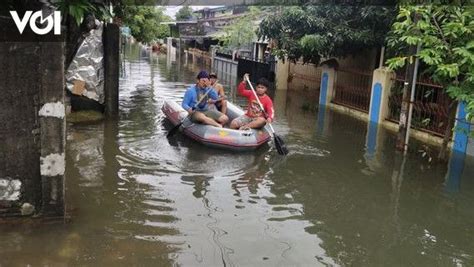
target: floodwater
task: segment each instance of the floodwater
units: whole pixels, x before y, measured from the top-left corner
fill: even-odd
[[[308,93],[272,92],[274,98],[277,120],[274,126],[289,146],[290,154],[284,159],[269,144],[255,152],[238,154],[204,147],[179,134],[171,141],[164,138],[170,127],[159,108],[165,99],[180,100],[187,86],[192,83],[199,66],[168,61],[165,55],[153,55],[136,47],[130,47],[124,59],[120,87],[120,116],[118,120],[98,123],[68,124],[66,182],[67,208],[71,217],[71,223],[61,224],[0,226],[0,266],[323,266],[474,266],[474,160],[454,157],[449,164],[436,164],[430,160],[437,152],[415,143],[411,153],[406,158],[394,150],[394,134],[379,128],[376,135],[369,134],[367,124],[354,118],[327,110],[315,110],[316,97]]]

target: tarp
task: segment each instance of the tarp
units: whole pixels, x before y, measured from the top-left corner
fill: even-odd
[[[98,102],[103,105],[104,101],[104,72],[103,55],[104,55],[102,38],[103,24],[99,22],[95,22],[99,25],[96,30],[92,30],[82,43],[75,56],[66,73],[66,88],[72,93],[76,95],[81,95]]]

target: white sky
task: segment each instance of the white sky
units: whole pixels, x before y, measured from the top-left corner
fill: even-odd
[[[170,16],[174,19],[175,19],[175,15],[182,6],[167,6],[165,11],[165,15],[166,14]],[[221,7],[219,6],[190,6],[193,10],[197,10],[202,9],[208,7],[212,8],[217,7]]]

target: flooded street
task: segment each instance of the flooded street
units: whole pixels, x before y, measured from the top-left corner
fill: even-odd
[[[127,47],[127,54],[123,61],[120,89],[120,116],[117,121],[67,124],[66,182],[67,209],[72,218],[69,224],[23,225],[0,225],[0,266],[136,266],[453,266],[474,266],[474,159],[468,158],[459,162],[454,159],[447,165],[430,163],[428,157],[437,155],[434,151],[410,153],[406,158],[394,150],[395,134],[379,128],[375,147],[367,134],[367,123],[336,112],[315,110],[316,97],[310,94],[279,91],[271,93],[275,103],[276,117],[275,129],[287,143],[290,154],[285,158],[279,156],[271,144],[253,152],[241,154],[207,148],[179,134],[169,141],[165,136],[171,127],[160,110],[163,101],[168,99],[181,100],[186,89],[193,82],[199,66],[167,61],[166,55],[157,55],[135,47]],[[223,85],[231,83],[222,78]],[[246,103],[240,97],[237,103]]]

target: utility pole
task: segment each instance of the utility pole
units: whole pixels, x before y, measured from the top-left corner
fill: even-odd
[[[419,58],[418,56],[416,57],[415,61],[414,72],[412,76],[412,81],[410,98],[408,114],[407,126],[406,127],[407,130],[405,138],[405,148],[404,152],[406,153],[407,151],[406,147],[407,148],[409,141],[409,134],[411,126],[413,110],[414,101],[415,97],[416,85],[418,73],[419,63]],[[421,50],[421,44],[418,44],[416,52],[417,56]]]
[[[414,86],[416,82],[416,70],[417,66],[415,58],[418,50],[416,45],[411,45],[409,48],[408,55],[410,56],[405,72],[405,79],[404,83],[402,101],[400,115],[399,126],[399,130],[397,135],[396,148],[401,151],[406,152],[408,147],[407,148],[407,144],[410,124],[409,124],[411,113],[409,110],[411,105],[411,90],[414,90]],[[418,20],[419,15],[415,13],[413,17],[413,21],[415,25]]]
[[[415,60],[411,59],[406,67],[404,84],[400,115],[399,126],[399,130],[397,136],[396,148],[401,151],[407,151],[406,137],[408,133],[407,129],[409,127],[408,123],[411,89],[412,87],[415,68]],[[416,46],[409,46],[409,54],[412,58],[414,54],[415,55],[417,48]]]

